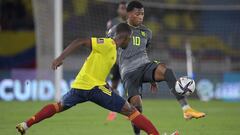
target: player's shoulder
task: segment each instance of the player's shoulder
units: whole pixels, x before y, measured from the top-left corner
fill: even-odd
[[[93,37],[92,40],[92,46],[93,50],[96,50],[100,52],[106,52],[108,50],[116,47],[116,45],[113,39],[109,38],[101,37],[95,38],[97,37]]]
[[[92,37],[92,40],[95,40],[97,44],[103,44],[108,43],[112,43],[113,39],[112,38],[104,37]]]
[[[109,29],[109,32],[115,32],[116,30],[117,25],[118,24],[114,25]]]
[[[146,26],[142,24],[143,25],[140,25],[139,29],[140,29],[142,34],[147,35],[149,35],[146,37],[151,38],[152,38],[152,31]]]
[[[111,38],[114,37],[115,33],[116,33],[116,29],[117,25],[115,25],[111,27],[108,31],[106,36],[107,38]]]
[[[146,26],[142,24],[141,24],[139,28],[142,30],[146,31],[147,32],[152,33],[152,31]]]

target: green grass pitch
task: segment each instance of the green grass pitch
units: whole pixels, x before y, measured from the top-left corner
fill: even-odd
[[[161,133],[165,132],[169,133],[175,130],[179,131],[181,135],[240,135],[240,103],[232,103],[219,101],[203,102],[196,100],[191,100],[189,101],[192,106],[207,113],[207,117],[196,120],[186,121],[183,119],[182,112],[178,104],[175,100],[154,100],[144,99],[144,113],[157,127]],[[133,135],[132,129],[128,120],[118,114],[116,121],[106,123],[105,121],[108,111],[92,103],[82,103],[62,113],[57,114],[53,117],[33,126],[27,133],[27,135],[99,135]],[[18,135],[15,129],[15,125],[29,117],[40,109],[41,107],[50,102],[4,102],[0,101],[0,135]]]

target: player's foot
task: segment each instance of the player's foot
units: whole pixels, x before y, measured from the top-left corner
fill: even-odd
[[[200,112],[191,108],[191,107],[188,108],[183,111],[184,115],[183,113],[185,119],[188,120],[189,120],[193,118],[197,118],[196,119],[200,118],[205,117],[206,114],[202,112]]]
[[[25,122],[21,122],[23,123],[18,123],[20,124],[16,125],[16,128],[21,135],[24,135],[26,133],[27,127],[26,123]]]
[[[116,119],[117,113],[115,112],[109,112],[107,119],[107,121],[112,121]]]

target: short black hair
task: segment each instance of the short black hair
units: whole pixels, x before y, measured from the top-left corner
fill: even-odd
[[[130,27],[127,23],[121,23],[117,25],[116,28],[116,34],[118,34],[122,32],[126,32],[130,34],[131,34],[132,31]]]
[[[133,8],[135,8],[139,9],[144,8],[141,2],[137,1],[132,1],[128,3],[127,8],[127,12],[129,12],[133,10],[135,9]]]

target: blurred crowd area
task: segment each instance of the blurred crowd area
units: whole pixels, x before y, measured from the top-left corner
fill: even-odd
[[[32,69],[36,68],[36,55],[35,36],[34,29],[33,12],[32,1],[30,0],[0,0],[0,69],[5,70],[10,70],[16,68],[28,68]]]
[[[14,31],[21,30],[33,30],[34,28],[33,21],[32,4],[31,0],[1,0],[0,3],[0,30],[2,31],[6,31],[6,30],[10,31],[10,30]]]
[[[146,0],[142,2],[145,4],[145,15],[144,24],[152,30],[153,34],[153,38],[149,56],[153,59],[158,59],[164,62],[181,67],[181,63],[186,63],[185,46],[186,44],[190,44],[193,52],[193,60],[195,67],[201,71],[209,70],[209,66],[214,67],[219,67],[222,69],[216,72],[229,71],[235,71],[240,70],[240,44],[239,46],[240,40],[240,10],[228,8],[228,10],[222,9],[214,10],[208,9],[204,9],[204,5],[211,6],[229,6],[240,5],[240,0],[152,0]],[[34,36],[33,9],[31,0],[0,0],[0,41],[1,45],[0,50],[0,68],[24,68],[26,67],[35,68],[34,60],[36,55],[35,53]],[[108,20],[118,15],[116,11],[119,1],[109,0],[63,0],[63,32],[64,48],[71,41],[78,37],[86,37],[95,36],[104,37],[106,33],[106,24]],[[10,42],[3,37],[13,37],[12,41],[16,35],[15,31],[20,32],[18,35],[25,35],[21,32],[31,36],[26,37],[24,41],[19,40]],[[182,5],[181,8],[177,7],[164,7],[163,4],[170,5]],[[203,6],[203,8],[189,9],[191,5],[199,6]],[[25,60],[25,64],[21,65],[22,62],[17,55],[21,55],[21,59]],[[24,47],[19,47],[18,44],[32,44]],[[6,44],[13,44],[10,50]],[[185,66],[179,69],[179,71],[185,70]],[[15,59],[21,61],[16,65]],[[26,31],[33,31],[27,34]],[[87,54],[85,49],[82,50],[86,53],[82,54]],[[24,38],[25,37],[19,37],[15,39]],[[31,61],[26,60],[31,57]],[[18,49],[17,52],[14,48]]]
[[[236,71],[240,70],[240,52],[239,54],[240,46],[240,41],[239,37],[240,33],[240,9],[231,9],[231,6],[240,5],[240,1],[236,0],[225,0],[221,1],[215,0],[148,0],[143,2],[145,6],[145,15],[144,24],[152,30],[153,34],[153,39],[149,55],[152,59],[156,59],[169,64],[181,72],[186,70],[186,54],[185,45],[190,44],[192,51],[194,67],[195,71],[200,72],[215,72]],[[104,37],[106,29],[106,22],[110,19],[117,16],[116,10],[118,5],[116,1],[97,1],[99,0],[92,1],[82,0],[80,3],[79,0],[71,0],[69,1],[64,1],[64,45],[65,45],[78,36],[82,37],[97,36]],[[196,8],[190,8],[193,4]]]
[[[145,15],[144,24],[152,30],[153,34],[152,44],[150,46],[148,55],[153,60],[158,60],[165,63],[174,70],[178,78],[186,75],[186,58],[192,58],[193,66],[193,76],[196,83],[198,95],[201,99],[206,101],[212,99],[236,100],[239,101],[240,97],[240,71],[240,37],[240,0],[141,0],[145,7]],[[55,3],[51,0],[0,0],[0,92],[0,100],[48,100],[53,99],[55,91],[53,80],[53,71],[50,70],[50,65],[54,56],[54,17],[53,8]],[[107,21],[117,16],[118,0],[63,0],[63,37],[64,49],[73,39],[93,36],[98,37],[105,37]],[[69,85],[88,55],[91,50],[84,48],[80,48],[75,54],[70,56],[64,61],[62,89],[63,93],[69,90]],[[158,98],[156,97],[167,98],[173,97],[169,94],[168,86],[164,83],[159,83],[160,91],[155,96],[148,92],[149,85],[143,85],[145,91],[143,93],[144,97]],[[191,47],[193,57],[186,57],[186,52],[185,47],[188,43]],[[29,91],[29,82],[32,83],[33,90]],[[122,85],[119,85],[119,91],[123,92]]]

